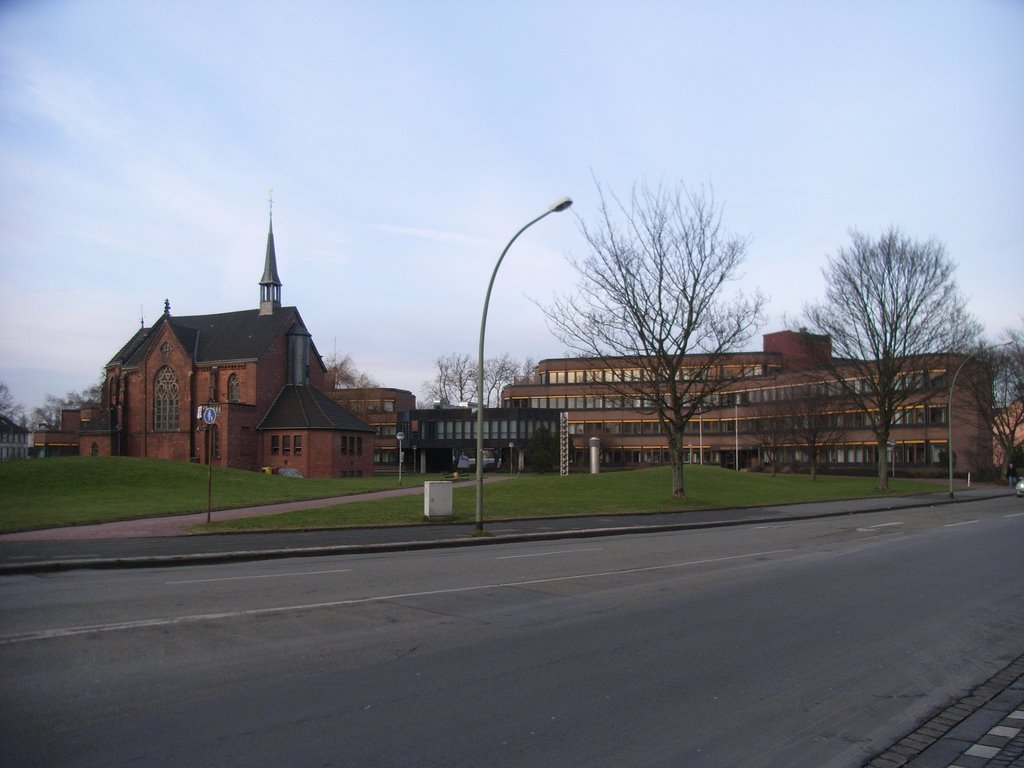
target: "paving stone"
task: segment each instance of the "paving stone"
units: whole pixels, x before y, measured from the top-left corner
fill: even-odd
[[[989,759],[997,756],[1001,748],[977,744],[968,749],[964,754],[971,756]]]

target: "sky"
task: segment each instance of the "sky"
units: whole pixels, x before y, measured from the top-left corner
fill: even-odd
[[[535,224],[513,244],[495,281],[487,319],[486,356],[537,360],[565,355],[540,310],[576,284],[566,258],[587,255],[579,224],[596,220],[597,186],[625,198],[636,184],[712,189],[729,232],[749,242],[736,288],[768,295],[766,333],[798,323],[804,306],[825,298],[823,268],[856,230],[875,236],[894,225],[916,240],[938,239],[957,266],[956,280],[991,341],[1024,321],[1020,287],[1024,262],[1024,4],[1021,0],[782,1],[431,0],[239,1],[0,0],[0,380],[26,409],[99,382],[104,365],[141,325],[157,321],[167,299],[175,316],[257,308],[272,188],[274,236],[284,304],[297,306],[322,356],[346,356],[382,385],[422,393],[442,354],[476,354],[484,293],[498,256],[516,231],[564,195],[575,205]]]

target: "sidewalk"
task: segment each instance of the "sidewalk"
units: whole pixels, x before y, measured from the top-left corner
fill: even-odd
[[[969,694],[944,710],[870,762],[867,768],[1021,768],[1024,764],[1024,655],[1020,657]]]

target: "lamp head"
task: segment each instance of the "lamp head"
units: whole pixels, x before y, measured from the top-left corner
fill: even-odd
[[[570,197],[563,197],[553,203],[549,206],[549,212],[560,212],[565,210],[572,205],[572,201]]]

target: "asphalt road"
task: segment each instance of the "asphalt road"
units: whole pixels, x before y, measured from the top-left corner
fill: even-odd
[[[861,766],[947,703],[1021,654],[1024,635],[1024,517],[1018,500],[1006,497],[983,502],[712,529],[406,552],[361,554],[201,566],[13,575],[0,578],[0,729],[5,765],[280,766]]]

